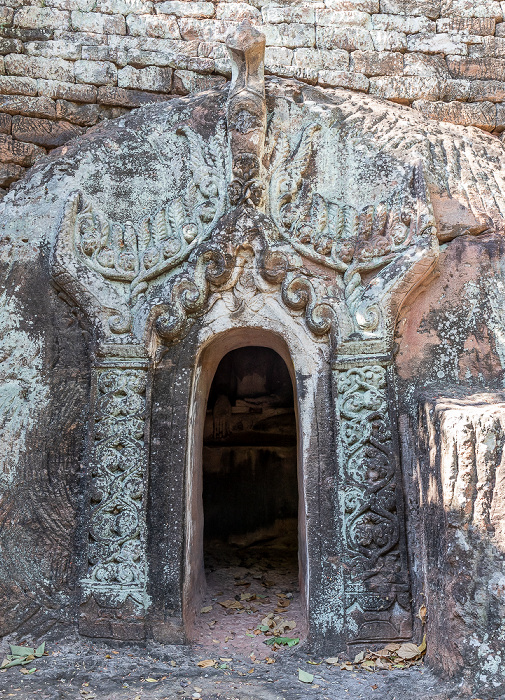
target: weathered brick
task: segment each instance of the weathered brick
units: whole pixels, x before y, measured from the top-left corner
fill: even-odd
[[[0,55],[5,55],[11,53],[21,53],[23,50],[23,42],[17,39],[7,38],[0,38]]]
[[[210,18],[214,16],[215,8],[213,2],[193,2],[190,0],[172,0],[155,5],[158,13],[174,15],[178,17]]]
[[[333,27],[317,27],[316,39],[318,48],[327,49],[332,49],[339,48],[348,51],[361,50],[365,51],[374,49],[374,45],[369,31],[361,27],[351,27],[347,28]]]
[[[447,79],[449,76],[447,65],[444,57],[439,55],[413,54],[408,53],[404,55],[404,74],[409,76],[432,77]]]
[[[133,108],[146,104],[170,100],[173,96],[166,94],[158,94],[144,91],[132,90],[110,86],[103,86],[98,88],[98,94],[97,99],[99,103],[104,105],[119,106]]]
[[[58,119],[63,119],[75,124],[83,126],[92,126],[99,120],[100,114],[100,108],[98,104],[87,104],[83,105],[61,99],[56,101],[56,115]]]
[[[78,102],[91,103],[96,102],[97,94],[97,89],[95,86],[39,79],[37,81],[37,91],[39,95],[44,95],[53,99],[64,99]]]
[[[135,14],[148,14],[153,12],[153,2],[141,0],[97,0],[95,10],[108,14],[120,14],[124,15]]]
[[[434,100],[439,99],[444,82],[436,78],[427,78],[414,76],[410,77],[394,77],[374,77],[370,78],[370,93],[399,103],[406,104],[416,99],[430,99]]]
[[[498,0],[442,0],[441,5],[441,16],[446,17],[465,17],[469,18],[476,17],[486,17],[493,18],[497,21],[503,20],[503,13],[501,5]]]
[[[473,102],[488,101],[496,103],[501,102],[505,102],[505,81],[481,81],[478,80],[469,82],[469,95],[468,99]]]
[[[505,59],[495,58],[465,58],[456,56],[447,58],[448,67],[452,77],[457,78],[477,79],[486,80],[497,80],[501,81],[505,80]]]
[[[169,68],[164,68],[152,66],[142,69],[137,69],[131,66],[127,66],[118,72],[117,78],[118,80],[118,87],[129,88],[148,91],[163,92],[170,92],[172,84],[172,70]]]
[[[28,29],[68,29],[70,26],[70,13],[67,11],[62,11],[51,8],[43,7],[23,7],[15,13],[13,21],[13,26]]]
[[[106,61],[114,63],[116,66],[123,67],[127,64],[127,53],[125,50],[114,48],[107,46],[96,46],[82,46],[82,59],[88,61]]]
[[[117,82],[117,69],[114,63],[102,61],[88,61],[82,60],[75,63],[75,80],[79,83],[85,83],[95,85],[115,85]]]
[[[0,113],[0,133],[7,134],[11,134],[12,121],[12,117],[10,114]]]
[[[63,59],[55,58],[51,59],[43,57],[36,57],[14,54],[5,55],[5,65],[7,73],[11,75],[17,75],[25,77],[53,79],[69,82],[74,82],[74,64]]]
[[[88,12],[73,11],[71,14],[71,23],[74,30],[83,31],[101,34],[111,34],[126,35],[126,23],[123,15],[114,15],[95,12]]]
[[[478,58],[485,57],[505,57],[505,38],[485,36],[482,39],[482,43],[475,45],[469,46],[469,56]]]
[[[301,48],[294,51],[293,60],[294,65],[306,68],[313,68],[316,70],[320,70],[324,69],[336,71],[347,71],[349,67],[349,52],[337,49],[332,50],[314,49]]]
[[[284,24],[264,25],[260,28],[266,37],[266,43],[270,46],[281,46],[289,48],[306,47],[312,47],[315,43],[315,31],[314,27],[306,24],[298,24],[294,23],[290,24],[282,23]]]
[[[146,35],[151,37],[173,39],[181,39],[180,34],[176,19],[169,15],[158,14],[156,15],[128,15],[126,19],[129,34],[133,36],[142,36]]]
[[[305,3],[297,5],[287,6],[265,5],[262,9],[262,15],[265,23],[272,24],[288,22],[313,24],[315,21],[315,14],[314,7],[309,4]]]
[[[440,0],[380,0],[380,12],[386,14],[410,15],[415,16],[424,16],[430,19],[436,19],[440,16],[441,8],[441,4]]]
[[[21,116],[14,116],[12,122],[12,135],[18,140],[36,144],[43,147],[50,148],[56,147],[62,145],[71,139],[84,133],[85,128],[65,121],[52,121],[48,119],[37,119]]]
[[[416,100],[412,106],[428,118],[440,121],[446,121],[465,126],[475,126],[488,131],[493,131],[496,124],[496,105],[490,102],[472,103],[456,102],[435,102],[423,100]]]
[[[37,95],[37,79],[28,78],[5,76],[0,76],[0,94],[9,94],[33,96]]]
[[[373,45],[376,51],[404,51],[407,47],[407,35],[401,32],[393,31],[371,30],[370,33],[373,43]]]
[[[356,11],[339,11],[327,9],[323,9],[319,10],[316,10],[316,24],[322,26],[357,26],[368,27],[371,18],[369,14],[367,13]]]
[[[326,87],[338,87],[367,92],[369,88],[369,80],[365,76],[358,73],[338,71],[321,70],[318,75],[318,81],[321,86]]]
[[[246,20],[253,24],[257,24],[261,22],[261,14],[259,10],[252,6],[244,2],[227,2],[216,5],[216,18],[219,20],[229,20],[241,22]]]
[[[420,33],[407,36],[407,47],[410,52],[422,52],[434,54],[455,55],[467,55],[467,46],[461,39],[453,34],[443,33],[438,34],[434,33]]]
[[[422,32],[436,32],[436,24],[434,21],[422,16],[409,16],[382,14],[377,14],[372,17],[373,28],[378,30],[387,31],[396,31],[408,34]]]
[[[495,32],[496,22],[494,18],[470,18],[454,16],[449,18],[442,18],[436,21],[436,32],[454,32],[463,35],[494,35]]]
[[[0,111],[10,114],[16,115],[20,115],[38,117],[56,118],[55,105],[53,101],[46,97],[14,96],[0,95]]]
[[[265,67],[265,73],[273,75],[277,75],[283,78],[294,78],[310,85],[317,85],[317,75],[318,71],[313,68],[303,68],[300,66],[290,66],[276,65],[275,63]]]
[[[351,69],[357,73],[360,73],[368,77],[373,76],[402,74],[403,70],[403,56],[401,53],[389,52],[366,52],[356,51],[351,54]]]
[[[226,21],[221,21],[210,19],[199,19],[188,17],[182,17],[178,23],[180,33],[183,39],[188,40],[217,41],[225,42],[228,31],[233,27],[238,25],[237,23]]]
[[[370,14],[379,13],[379,0],[325,0],[326,7],[340,11],[349,11],[356,10],[366,12]]]
[[[5,163],[14,163],[21,166],[30,167],[40,157],[45,154],[45,150],[35,145],[22,142],[14,139],[8,135],[0,135],[0,162]]]
[[[221,76],[199,75],[191,71],[186,71],[182,70],[174,72],[174,92],[178,94],[185,95],[223,86],[227,82],[225,78]]]
[[[25,168],[13,163],[4,163],[0,165],[0,187],[7,187],[19,179],[23,176],[25,172]]]
[[[24,46],[24,50],[26,54],[34,56],[40,56],[48,58],[54,58],[56,57],[69,60],[77,60],[81,58],[81,47],[77,44],[61,40],[51,40],[42,42],[27,42]]]

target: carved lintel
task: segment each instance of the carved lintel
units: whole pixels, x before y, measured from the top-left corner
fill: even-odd
[[[230,202],[233,206],[243,203],[258,207],[262,204],[265,187],[261,177],[262,162],[266,130],[266,113],[264,75],[265,36],[247,22],[243,22],[235,31],[227,37],[227,47],[232,61],[232,77],[227,108],[227,116],[230,148],[232,157],[232,180],[229,187]]]

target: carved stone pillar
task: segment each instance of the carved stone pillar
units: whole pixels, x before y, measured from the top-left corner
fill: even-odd
[[[140,639],[144,637],[144,618],[148,602],[146,592],[146,519],[145,515],[148,441],[146,432],[148,367],[142,348],[134,346],[109,346],[109,353],[99,357],[95,365],[93,386],[94,408],[89,438],[87,475],[89,499],[88,510],[86,571],[81,581],[82,597],[80,620],[80,632],[87,635],[122,639]]]
[[[336,407],[338,452],[338,504],[342,519],[340,539],[342,550],[338,558],[341,564],[340,598],[343,602],[344,636],[351,643],[409,638],[411,633],[410,588],[404,526],[403,493],[400,469],[393,367],[389,356],[383,354],[371,355],[337,356],[333,366],[333,382]]]

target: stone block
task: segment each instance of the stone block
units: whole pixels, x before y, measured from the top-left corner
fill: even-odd
[[[23,116],[14,116],[12,122],[12,135],[18,140],[36,144],[43,147],[52,148],[62,145],[71,139],[85,132],[85,128],[65,121],[54,121],[47,119],[36,119]]]
[[[56,118],[55,105],[53,101],[46,97],[16,96],[0,95],[0,111],[10,114],[17,115],[23,115],[37,117]]]
[[[0,187],[4,188],[7,187],[19,179],[23,176],[25,172],[25,168],[13,163],[2,163],[0,166]]]
[[[17,27],[6,27],[1,30],[2,38],[11,38],[20,40],[21,42],[36,41],[43,41],[52,39],[55,33],[64,30],[42,29],[25,29]]]
[[[46,7],[23,7],[15,13],[12,26],[27,29],[70,29],[70,13],[67,11],[62,11]]]
[[[82,46],[92,46],[106,45],[109,37],[104,35],[91,32],[65,31],[54,31],[54,39],[62,40]]]
[[[100,114],[100,106],[97,104],[80,104],[60,99],[56,101],[56,115],[58,119],[62,119],[81,126],[92,126],[99,120]]]
[[[97,11],[109,14],[121,14],[125,16],[131,14],[149,14],[153,13],[154,2],[142,0],[97,0],[95,8]]]
[[[445,79],[449,79],[449,74],[446,62],[443,56],[438,55],[414,54],[404,54],[404,75],[426,77],[435,77]]]
[[[290,24],[284,23],[283,24],[263,25],[260,30],[266,35],[266,42],[268,46],[281,46],[289,48],[306,47],[313,47],[315,43],[315,28],[307,24],[295,23]]]
[[[5,7],[0,7],[0,27],[7,27],[12,26],[13,21],[14,11],[11,7],[7,7],[3,6]]]
[[[358,26],[367,27],[369,26],[371,17],[368,13],[357,11],[339,11],[328,9],[316,10],[316,24],[322,26]]]
[[[174,15],[178,17],[210,18],[214,16],[215,8],[213,2],[194,2],[190,0],[186,1],[178,0],[171,0],[156,4],[156,12],[158,13]]]
[[[294,51],[293,60],[293,65],[305,68],[319,70],[325,69],[336,71],[347,71],[349,67],[349,52],[337,49],[331,50],[315,49],[301,48]]]
[[[315,11],[313,5],[306,3],[289,6],[263,5],[262,9],[262,14],[264,22],[268,24],[287,23],[293,22],[298,23],[314,24],[315,20]]]
[[[393,31],[371,30],[370,33],[373,44],[376,51],[404,51],[407,47],[407,35],[401,32]]]
[[[420,33],[407,36],[407,47],[410,52],[423,52],[431,54],[458,55],[467,55],[467,45],[461,38],[449,33]]]
[[[379,13],[379,0],[325,0],[326,7],[339,11],[351,11],[356,10],[365,12],[369,14]]]
[[[213,73],[215,66],[215,60],[201,57],[189,57],[183,54],[178,54],[133,50],[129,50],[127,56],[128,59],[127,63],[135,68],[143,68],[152,66],[178,68],[186,70],[192,70],[202,73]]]
[[[133,14],[127,16],[126,21],[128,28],[128,33],[133,36],[146,36],[158,38],[175,39],[181,39],[178,25],[176,20],[173,16],[161,14],[153,15],[137,15]]]
[[[244,2],[224,2],[216,5],[216,19],[220,20],[229,21],[229,20],[241,22],[247,20],[254,24],[260,23],[262,18],[260,11],[251,5]]]
[[[2,75],[0,78],[0,94],[11,94],[18,95],[37,96],[37,80],[32,78],[27,78],[7,76]]]
[[[23,52],[23,42],[17,39],[9,38],[0,38],[0,55],[4,55],[12,53],[18,54]]]
[[[469,97],[471,81],[456,79],[449,79],[444,82],[441,94],[441,100],[451,101],[454,100],[467,101]]]
[[[436,24],[434,21],[422,16],[410,16],[381,14],[377,14],[372,17],[372,23],[373,29],[385,31],[395,31],[407,34],[422,32],[436,32]]]
[[[455,56],[456,57],[449,56],[447,60],[449,71],[452,77],[457,78],[461,78],[487,80],[497,80],[501,81],[505,80],[505,59],[495,58],[466,58]]]
[[[97,87],[90,85],[86,85],[39,79],[37,82],[37,93],[53,99],[63,99],[86,103],[92,103],[96,102],[97,94]]]
[[[64,10],[70,10],[68,11],[78,10],[86,12],[90,12],[94,8],[95,0],[44,0],[44,7],[53,7],[57,9]]]
[[[485,18],[471,18],[454,16],[456,17],[445,17],[436,21],[436,32],[450,32],[462,35],[479,35],[483,36],[487,35],[494,36],[496,25],[496,19],[487,17]],[[505,27],[503,24],[498,27]]]
[[[229,55],[225,45],[221,43],[204,42],[200,42],[198,46],[198,56],[215,59],[227,58]],[[286,62],[284,57],[288,54],[292,56],[292,50],[288,49],[282,49],[275,47],[267,47],[265,50],[265,60],[269,60],[270,52],[279,52],[283,57],[283,62]]]
[[[176,94],[185,95],[214,88],[221,87],[226,83],[226,79],[222,76],[199,75],[191,71],[178,70],[174,72],[173,81],[173,89]]]
[[[95,12],[89,12],[73,11],[71,14],[71,20],[72,28],[76,30],[101,34],[107,34],[126,35],[126,23],[123,15],[113,15]]]
[[[0,133],[5,134],[10,134],[12,125],[12,117],[10,114],[0,113]]]
[[[423,16],[432,19],[436,19],[440,16],[441,8],[441,0],[380,0],[380,12],[385,14],[402,15]]]
[[[88,61],[105,61],[114,63],[117,67],[124,67],[127,63],[127,51],[107,46],[96,46],[82,46],[82,59]]]
[[[414,76],[410,77],[394,77],[376,77],[370,78],[369,93],[403,104],[407,104],[412,101],[418,99],[428,99],[435,100],[439,99],[444,82],[436,78],[427,78]]]
[[[266,47],[265,52],[265,64],[271,65],[272,64],[291,65],[293,60],[294,50],[280,47]],[[297,49],[300,51],[313,51],[313,49]],[[215,59],[217,56],[212,55]],[[224,56],[218,56],[221,58]]]
[[[493,18],[497,21],[503,21],[503,9],[499,0],[442,0],[441,5],[441,17],[448,17],[481,18]]]
[[[468,103],[456,101],[452,102],[437,102],[422,100],[413,101],[412,107],[423,113],[426,117],[440,121],[445,121],[466,126],[474,126],[487,131],[493,131],[496,124],[496,105],[490,102]]]
[[[24,46],[24,51],[27,55],[44,57],[49,58],[60,58],[70,60],[77,60],[81,58],[81,46],[73,42],[69,42],[64,40],[50,40],[48,41],[27,42]]]
[[[110,86],[102,86],[98,88],[97,100],[101,105],[116,106],[130,108],[134,108],[139,107],[145,104],[166,101],[173,97],[166,94],[158,94],[144,91],[132,90]]]
[[[196,40],[190,41],[162,39],[147,37],[117,36],[108,36],[108,44],[110,48],[125,50],[133,50],[152,51],[165,53],[178,54],[189,56],[198,56],[198,48],[202,42]]]
[[[55,58],[51,59],[43,57],[35,57],[16,54],[10,54],[5,57],[5,66],[7,74],[25,77],[51,79],[69,82],[74,82],[74,64],[63,59]]]
[[[77,83],[83,83],[95,85],[115,85],[117,82],[117,69],[114,63],[102,61],[90,61],[80,60],[75,63],[75,79]]]
[[[323,87],[337,87],[360,91],[367,92],[369,88],[369,81],[367,77],[358,73],[339,71],[321,70],[318,74],[318,83]]]
[[[472,102],[476,102],[487,101],[496,103],[505,102],[505,81],[483,81],[477,80],[475,81],[469,81],[469,94],[468,99]]]
[[[505,130],[505,104],[496,104],[496,130],[502,132]]]
[[[356,51],[351,54],[351,69],[357,73],[360,73],[368,77],[373,76],[403,74],[403,54],[392,52],[380,52],[374,51],[366,52]]]
[[[188,40],[199,40],[209,42],[225,42],[228,31],[234,26],[237,26],[237,23],[226,21],[220,21],[212,19],[200,19],[189,17],[184,17],[178,20],[179,31],[183,39]]]
[[[485,36],[482,39],[482,43],[470,46],[468,49],[469,56],[473,58],[496,57],[505,57],[505,38]]]
[[[338,48],[348,51],[353,51],[357,50],[368,51],[374,49],[374,45],[369,31],[362,27],[350,27],[346,28],[336,27],[317,27],[316,38],[316,42],[317,48],[326,49],[334,49]]]
[[[10,135],[0,135],[0,163],[13,163],[25,167],[31,167],[38,158],[45,154],[45,150],[38,146],[13,139]]]
[[[294,66],[278,64],[270,64],[265,67],[265,73],[279,76],[285,78],[290,78],[299,80],[312,85],[316,85],[318,78],[318,71],[313,68],[307,68],[299,66]]]
[[[118,87],[126,88],[130,88],[147,91],[162,92],[170,92],[172,85],[172,69],[163,67],[151,66],[141,69],[137,69],[132,66],[127,66],[117,72]]]

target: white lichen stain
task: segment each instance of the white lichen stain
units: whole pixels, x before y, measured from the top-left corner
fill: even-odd
[[[42,340],[20,329],[21,315],[16,307],[16,302],[4,292],[0,297],[0,475],[0,493],[14,480],[18,463],[24,449],[26,432],[35,425],[37,417],[44,408],[49,398],[48,386],[42,381]]]

